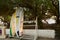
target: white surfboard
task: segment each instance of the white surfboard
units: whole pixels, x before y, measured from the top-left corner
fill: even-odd
[[[19,36],[21,36],[23,31],[23,8],[19,7],[18,9],[17,7],[16,14],[16,31],[19,31]]]

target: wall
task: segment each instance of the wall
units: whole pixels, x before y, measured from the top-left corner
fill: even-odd
[[[37,36],[50,38],[54,38],[55,36],[55,31],[53,30],[38,30],[28,29],[24,29],[23,33],[26,34],[30,35],[34,35],[34,37],[37,33]]]
[[[53,30],[40,30],[28,29],[24,29],[23,32],[23,34],[31,35],[35,36],[44,37],[51,38],[55,38],[55,31]],[[8,30],[10,29],[6,29],[6,30],[6,34],[10,34],[9,31],[7,31]]]

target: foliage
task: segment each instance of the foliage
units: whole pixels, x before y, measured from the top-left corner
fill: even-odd
[[[0,5],[3,6],[1,5],[6,5],[9,9],[15,7],[13,6],[18,6],[27,7],[25,8],[29,7],[28,8],[33,10],[33,12],[38,11],[39,12],[44,11],[44,12],[48,9],[49,9],[54,12],[55,12],[55,14],[58,9],[58,0],[0,0]],[[57,9],[57,10],[56,11],[56,9]],[[36,14],[37,14],[37,13],[36,12]]]
[[[11,18],[11,16],[7,15],[9,16],[5,16],[4,19],[4,21],[10,22]]]
[[[9,12],[8,14],[12,14],[11,9],[14,10],[12,8],[16,6],[21,6],[22,7],[29,8],[29,11],[33,14],[31,15],[35,17],[38,16],[38,21],[40,26],[41,23],[42,25],[41,20],[43,17],[42,17],[46,12],[48,10],[52,13],[54,14],[52,15],[55,15],[59,17],[58,14],[58,8],[59,10],[58,6],[58,2],[59,4],[58,0],[0,0],[0,5],[3,6],[1,5],[6,5],[10,11]],[[30,15],[28,14],[26,13],[26,15]]]

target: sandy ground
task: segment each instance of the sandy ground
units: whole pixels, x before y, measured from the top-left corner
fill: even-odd
[[[25,39],[15,38],[6,38],[4,39],[0,39],[1,40],[27,40],[29,39]],[[40,37],[36,39],[39,40],[60,40],[60,39],[56,39],[55,37],[55,39],[49,38],[44,38]],[[33,40],[33,39],[32,38],[32,40]]]

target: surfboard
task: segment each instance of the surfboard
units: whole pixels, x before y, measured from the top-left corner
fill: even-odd
[[[10,35],[11,37],[15,35],[15,31],[16,23],[16,13],[15,11],[12,15],[10,25]]]
[[[23,29],[23,12],[24,14],[23,9],[24,8],[18,7],[15,12],[15,14],[14,12],[11,18],[10,29],[10,35],[13,36],[16,34],[17,36],[18,37],[22,35]],[[17,33],[18,32],[20,33]],[[19,35],[18,36],[18,34],[19,34]]]

